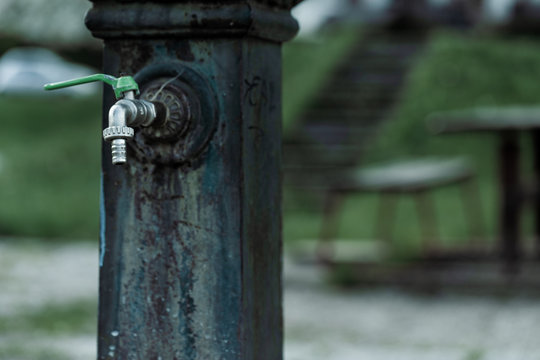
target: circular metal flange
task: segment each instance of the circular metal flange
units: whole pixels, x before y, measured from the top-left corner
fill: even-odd
[[[146,137],[158,141],[172,141],[184,135],[193,121],[200,117],[199,109],[200,105],[194,93],[184,84],[177,80],[171,82],[165,78],[161,78],[150,82],[145,88],[141,94],[141,98],[150,101],[163,103],[167,109],[167,117],[166,122],[163,126],[142,128],[142,131]]]
[[[168,63],[149,66],[140,71],[135,78],[141,90],[141,99],[163,103],[167,109],[167,119],[164,125],[138,129],[131,145],[137,158],[145,162],[160,164],[182,164],[191,163],[204,151],[216,129],[218,120],[215,93],[205,79],[194,71],[178,63]]]

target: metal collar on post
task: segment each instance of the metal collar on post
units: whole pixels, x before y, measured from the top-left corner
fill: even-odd
[[[121,38],[162,37],[237,37],[250,36],[277,42],[287,41],[294,37],[298,30],[298,22],[290,15],[290,8],[301,1],[297,0],[283,0],[273,1],[269,0],[249,1],[245,0],[237,1],[204,1],[204,3],[184,3],[176,1],[166,1],[123,3],[99,0],[93,0],[95,6],[86,14],[86,24],[96,38]]]

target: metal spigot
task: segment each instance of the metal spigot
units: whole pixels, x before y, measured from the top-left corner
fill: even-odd
[[[111,142],[112,160],[112,164],[123,164],[127,162],[126,145],[126,141],[134,137],[134,129],[131,127],[142,126],[148,126],[152,124],[157,117],[157,113],[155,104],[151,102],[134,98],[134,91],[129,91],[124,94],[124,98],[116,102],[109,110],[108,123],[108,127],[103,130],[103,140]]]
[[[138,86],[134,79],[130,76],[125,76],[117,78],[104,74],[95,74],[85,77],[56,83],[46,84],[44,90],[52,90],[98,81],[102,81],[112,86],[118,101],[111,107],[109,112],[108,127],[103,130],[103,139],[111,142],[112,158],[112,164],[123,164],[127,162],[126,141],[133,138],[135,133],[133,127],[140,126],[149,126],[158,122],[162,124],[165,122],[167,110],[163,104],[134,98],[139,92]]]

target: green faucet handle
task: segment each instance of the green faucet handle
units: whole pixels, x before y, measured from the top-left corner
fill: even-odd
[[[88,76],[79,78],[60,82],[52,83],[44,85],[44,90],[54,90],[77,85],[93,82],[100,81],[111,85],[115,93],[116,99],[122,98],[124,93],[130,91],[135,91],[138,95],[139,91],[138,85],[135,81],[132,76],[124,76],[117,78],[110,75],[102,74],[96,74]]]

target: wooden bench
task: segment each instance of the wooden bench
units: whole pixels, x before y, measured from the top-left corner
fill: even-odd
[[[327,184],[317,189],[325,193],[323,216],[317,254],[318,259],[324,261],[332,260],[333,250],[332,242],[336,234],[344,198],[354,193],[380,193],[380,198],[376,228],[377,238],[390,243],[396,209],[396,201],[398,195],[412,195],[415,201],[422,232],[422,249],[426,254],[435,249],[438,236],[436,229],[436,213],[431,194],[432,190],[452,185],[461,185],[465,217],[469,224],[471,233],[479,234],[479,223],[473,219],[481,218],[481,210],[478,191],[475,183],[471,181],[476,174],[464,159],[446,159],[426,158],[349,171],[343,173],[327,174],[325,180]]]

